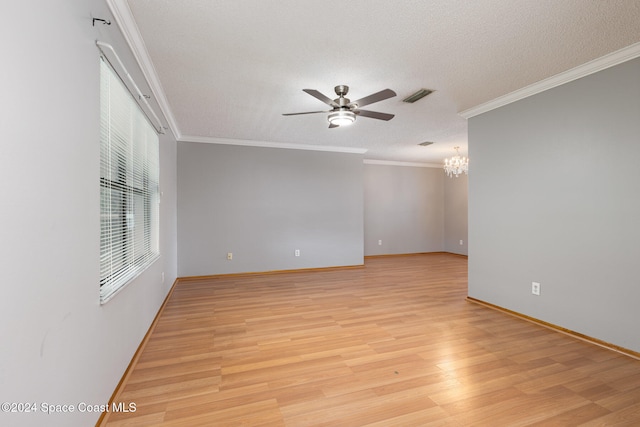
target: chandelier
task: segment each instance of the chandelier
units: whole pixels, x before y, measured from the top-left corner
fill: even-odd
[[[465,157],[459,155],[459,146],[453,147],[456,151],[456,155],[444,161],[444,169],[447,176],[451,177],[455,176],[456,177],[463,173],[468,174],[468,168],[469,158]]]

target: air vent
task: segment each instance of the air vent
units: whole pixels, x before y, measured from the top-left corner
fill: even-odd
[[[433,92],[433,90],[425,89],[420,89],[420,90],[411,95],[404,99],[403,98],[403,102],[412,103],[413,103],[425,97]]]
[[[428,146],[434,144],[434,142],[428,141],[420,143],[417,145],[422,146]]]

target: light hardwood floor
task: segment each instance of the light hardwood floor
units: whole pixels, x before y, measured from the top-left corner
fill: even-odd
[[[116,402],[136,403],[137,412],[108,414],[107,426],[499,426],[640,425],[640,361],[465,300],[467,288],[467,259],[446,253],[366,259],[365,268],[182,280],[178,283],[138,361]]]

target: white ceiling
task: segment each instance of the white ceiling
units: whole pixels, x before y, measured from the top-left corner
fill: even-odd
[[[636,43],[640,42],[640,0],[403,0],[327,0],[321,1],[271,0],[109,0],[123,32],[133,34],[141,62],[149,64],[146,71],[168,122],[180,140],[266,145],[296,145],[366,149],[365,159],[438,164],[453,153],[453,146],[460,145],[462,154],[467,152],[467,122],[459,113]],[[396,115],[388,122],[359,117],[351,127],[329,129],[325,113],[285,117],[282,113],[325,110],[329,107],[302,91],[306,88],[315,89],[334,99],[333,87],[341,83],[350,86],[349,98],[354,100],[389,87],[397,96],[364,108]],[[401,101],[422,87],[436,92],[412,105]],[[417,146],[423,141],[434,141],[430,147]]]

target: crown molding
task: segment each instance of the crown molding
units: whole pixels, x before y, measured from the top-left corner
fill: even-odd
[[[179,139],[181,134],[172,112],[152,61],[151,60],[134,18],[126,0],[105,0],[127,43],[145,78],[174,136]]]
[[[379,165],[395,166],[408,167],[414,167],[435,168],[442,168],[443,166],[442,164],[426,163],[412,162],[394,161],[380,160],[364,159],[363,162],[364,164]]]
[[[274,148],[315,151],[334,152],[356,154],[363,154],[367,152],[367,149],[347,147],[327,146],[312,145],[285,143],[271,142],[251,140],[247,140],[224,138],[193,136],[184,135],[178,138],[178,142],[190,142],[228,145],[249,146],[267,148]]]
[[[589,75],[633,59],[640,57],[640,42],[626,47],[576,67],[540,81],[490,101],[460,112],[459,115],[467,119],[517,101]]]

